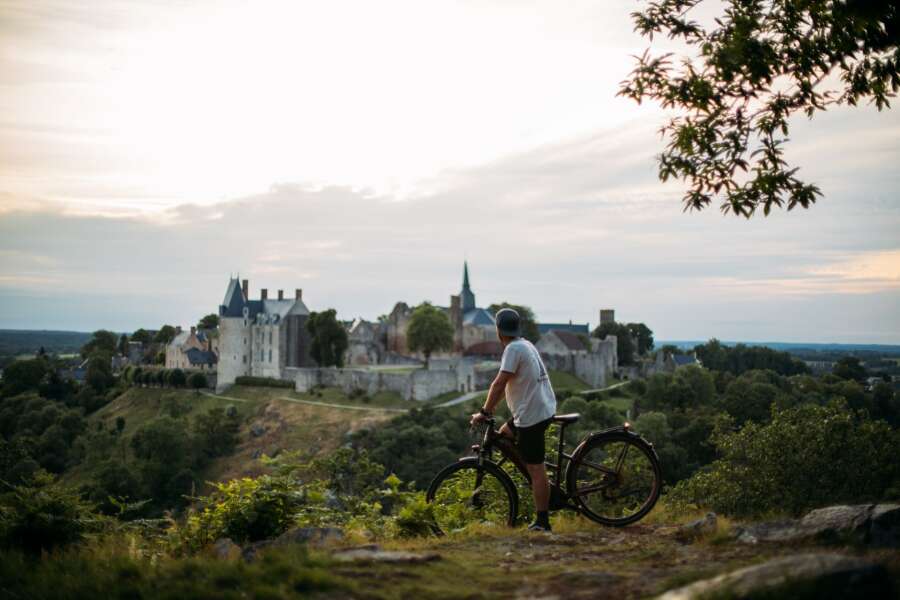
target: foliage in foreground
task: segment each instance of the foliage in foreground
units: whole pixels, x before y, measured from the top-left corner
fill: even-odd
[[[730,431],[718,426],[711,438],[721,457],[674,488],[668,499],[679,506],[705,506],[727,515],[746,517],[772,512],[789,512],[794,514],[830,504],[875,501],[900,495],[900,432],[883,421],[864,420],[842,402],[832,402],[825,406],[807,404],[783,410],[773,407],[770,423],[764,424],[749,422],[739,431]]]
[[[199,556],[176,560],[166,559],[150,562],[125,552],[74,550],[58,554],[42,561],[34,561],[18,552],[0,552],[0,578],[4,597],[44,599],[93,598],[166,598],[175,600],[210,599],[274,599],[305,596],[313,592],[346,590],[348,583],[330,574],[327,561],[310,555],[301,546],[266,553],[260,560],[250,563]]]
[[[53,476],[40,470],[26,483],[13,486],[0,496],[0,547],[21,549],[29,554],[37,554],[81,541],[86,533],[97,524],[98,516],[93,513],[90,506],[81,499],[76,490],[60,485]]]

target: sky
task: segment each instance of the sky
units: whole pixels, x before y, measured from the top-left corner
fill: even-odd
[[[645,321],[659,338],[900,344],[900,112],[842,108],[793,122],[787,158],[825,192],[815,207],[746,220],[712,210],[684,213],[680,202],[683,184],[658,182],[654,157],[663,147],[657,131],[667,116],[660,108],[614,97],[647,41],[631,31],[634,0],[576,1],[189,2],[61,2],[0,0],[0,328],[128,331],[168,323],[188,326],[220,305],[230,276],[248,277],[252,291],[302,288],[310,310],[335,308],[343,319],[388,314],[396,301],[446,303],[459,289],[466,259],[478,305],[507,301],[531,306],[541,321],[597,322],[600,308],[615,308],[618,321]],[[653,52],[676,49],[654,39]]]

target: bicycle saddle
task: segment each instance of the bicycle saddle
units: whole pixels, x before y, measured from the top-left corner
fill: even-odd
[[[554,422],[568,424],[574,423],[578,421],[580,417],[580,413],[569,413],[571,414],[556,415],[552,417]]]

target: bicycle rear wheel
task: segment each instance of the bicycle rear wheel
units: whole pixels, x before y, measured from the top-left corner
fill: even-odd
[[[662,483],[661,468],[653,450],[639,437],[625,433],[602,434],[592,438],[576,453],[569,469],[568,484],[569,492],[585,516],[599,523],[614,526],[623,526],[637,521],[650,512],[658,499]]]
[[[450,465],[438,473],[430,485],[425,499],[432,504],[436,527],[434,532],[440,535],[463,529],[472,524],[479,523],[486,523],[511,526],[515,525],[518,508],[518,496],[514,486],[508,475],[493,463],[485,461],[480,466],[475,458],[465,459]]]

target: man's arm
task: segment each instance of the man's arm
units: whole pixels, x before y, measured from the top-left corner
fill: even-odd
[[[511,379],[515,377],[515,374],[507,371],[499,371],[492,383],[490,387],[489,392],[482,410],[486,413],[493,415],[494,410],[504,393],[507,382]],[[473,424],[486,419],[485,415],[479,412],[472,415],[471,421]]]

